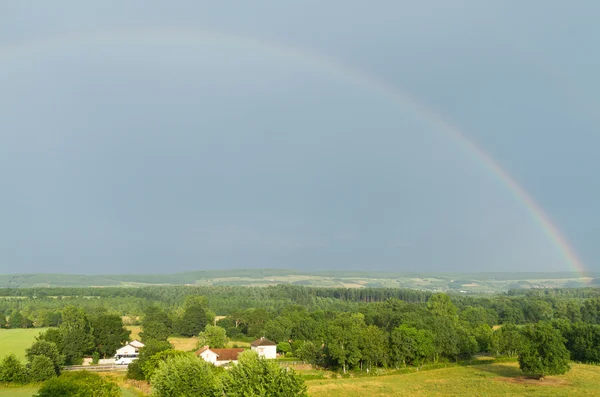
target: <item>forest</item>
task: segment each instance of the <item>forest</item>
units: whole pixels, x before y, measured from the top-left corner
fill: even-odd
[[[297,357],[318,367],[347,371],[463,360],[479,353],[501,356],[517,357],[537,332],[553,336],[568,352],[570,359],[582,362],[600,362],[600,289],[513,290],[501,295],[478,297],[404,289],[367,288],[363,289],[323,288],[282,285],[271,287],[230,287],[164,286],[136,288],[68,288],[0,289],[0,324],[8,328],[51,327],[42,338],[56,343],[68,364],[77,363],[85,355],[110,356],[129,335],[118,332],[125,325],[142,325],[142,339],[165,340],[169,335],[196,336],[215,323],[231,341],[248,341],[263,336],[276,342],[281,353]],[[88,335],[75,338],[78,342],[60,340],[59,330],[74,322]]]

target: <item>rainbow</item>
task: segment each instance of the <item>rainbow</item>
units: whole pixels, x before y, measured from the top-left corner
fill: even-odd
[[[326,56],[269,40],[214,31],[170,29],[103,31],[90,34],[48,38],[17,43],[9,46],[0,47],[0,66],[7,61],[81,45],[89,46],[95,43],[112,42],[125,38],[143,40],[144,43],[167,42],[171,43],[186,40],[196,41],[205,40],[249,46],[290,57],[306,64],[346,78],[356,84],[367,88],[388,98],[404,109],[408,109],[457,142],[469,153],[487,168],[494,176],[528,212],[558,250],[566,263],[583,278],[587,272],[585,266],[558,228],[544,211],[522,187],[486,152],[458,128],[406,93],[375,77]]]

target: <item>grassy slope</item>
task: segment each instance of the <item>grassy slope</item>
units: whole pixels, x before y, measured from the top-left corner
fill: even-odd
[[[573,364],[572,369],[567,375],[552,377],[540,381],[522,379],[516,363],[502,363],[469,367],[458,367],[399,375],[365,378],[307,381],[310,396],[315,397],[325,396],[332,397],[341,396],[345,397],[384,396],[440,396],[455,395],[470,396],[477,395],[486,396],[490,395],[533,396],[600,396],[600,367],[587,365]]]
[[[44,332],[46,328],[32,328],[30,329],[0,329],[0,358],[12,353],[16,354],[18,358],[25,362],[25,349],[31,346],[35,338],[40,332]]]

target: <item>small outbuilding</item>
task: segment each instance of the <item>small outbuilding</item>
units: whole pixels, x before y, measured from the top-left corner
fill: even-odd
[[[251,349],[257,352],[260,357],[268,359],[276,359],[276,349],[277,344],[269,340],[264,337],[259,338],[261,339],[256,340],[251,343]]]
[[[206,361],[217,366],[220,366],[231,363],[237,363],[239,354],[243,352],[246,349],[240,348],[211,349],[209,346],[204,346],[204,347],[196,351],[195,354]]]

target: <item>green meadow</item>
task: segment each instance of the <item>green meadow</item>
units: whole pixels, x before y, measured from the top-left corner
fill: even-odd
[[[29,329],[0,329],[0,358],[12,353],[16,354],[19,359],[25,362],[25,349],[31,346],[35,338],[39,333],[44,332],[47,328],[31,328]]]

